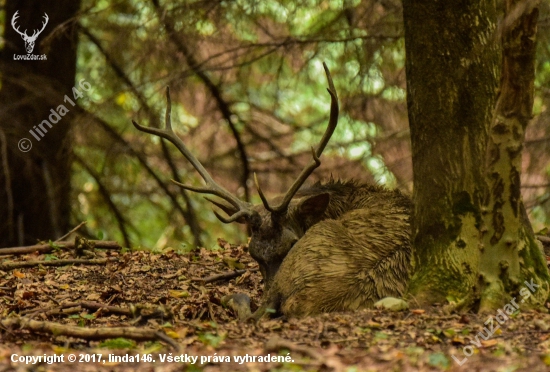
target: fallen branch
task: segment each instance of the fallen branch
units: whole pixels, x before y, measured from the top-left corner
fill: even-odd
[[[205,284],[221,280],[229,280],[242,275],[248,271],[253,272],[259,271],[256,267],[255,269],[245,270],[239,270],[213,275],[209,277],[205,278],[191,278],[191,280],[197,282],[201,282]]]
[[[544,245],[550,245],[550,237],[542,235],[536,235],[536,238]]]
[[[33,253],[35,252],[46,253],[53,251],[58,247],[66,250],[75,248],[75,241],[64,241],[60,242],[34,245],[32,246],[15,247],[5,248],[0,248],[0,255],[17,255]],[[122,248],[116,241],[112,241],[90,240],[89,242],[95,246],[95,248],[106,249],[113,249],[118,250]]]
[[[537,240],[538,240],[541,242],[543,250],[546,256],[550,256],[550,237],[548,236],[540,235],[536,235]]]
[[[99,340],[119,338],[125,338],[140,341],[145,341],[158,340],[166,342],[176,350],[179,350],[179,345],[172,339],[162,332],[151,329],[131,327],[93,328],[87,328],[61,324],[53,322],[33,320],[23,317],[17,318],[9,318],[1,320],[0,323],[4,328],[11,329],[18,328],[18,329],[50,334],[56,336],[65,336],[79,338],[87,340]]]
[[[54,310],[46,312],[47,317],[48,316],[64,316],[69,315],[78,314],[82,312],[82,308],[80,307],[71,307],[67,308],[64,308],[56,311]],[[36,311],[39,312],[41,311]]]
[[[75,308],[80,310],[85,309],[119,315],[127,316],[131,318],[149,319],[153,318],[164,319],[168,319],[172,318],[172,313],[163,306],[154,306],[138,304],[127,307],[121,307],[109,305],[93,301],[81,301],[79,302],[67,302],[55,307],[25,310],[20,313],[22,315],[27,315],[32,318],[38,314],[45,314],[46,316],[57,315],[62,315],[70,313]]]
[[[48,261],[40,260],[25,261],[17,262],[11,261],[5,262],[0,264],[0,270],[7,271],[20,268],[31,267],[40,265],[45,266],[54,266],[79,265],[102,265],[111,262],[118,261],[118,258],[111,257],[113,258],[89,259],[64,259]]]

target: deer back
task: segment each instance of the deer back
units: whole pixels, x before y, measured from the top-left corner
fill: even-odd
[[[253,317],[259,319],[269,307],[287,316],[305,316],[325,312],[353,310],[370,307],[379,299],[390,296],[399,297],[405,292],[411,270],[410,213],[410,201],[399,192],[375,190],[368,186],[360,189],[357,195],[352,196],[351,201],[357,198],[370,206],[351,210],[341,214],[337,219],[328,218],[313,225],[293,247],[282,262],[272,281],[272,285],[265,296],[264,303]]]

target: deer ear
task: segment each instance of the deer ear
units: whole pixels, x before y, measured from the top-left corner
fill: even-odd
[[[321,217],[324,213],[329,203],[330,199],[330,193],[322,193],[314,195],[303,197],[299,202],[297,206],[297,215],[301,217]]]

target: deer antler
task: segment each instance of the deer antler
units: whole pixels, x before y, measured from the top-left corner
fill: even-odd
[[[19,31],[19,27],[16,27],[16,19],[19,18],[18,11],[16,11],[12,18],[11,23],[13,29],[19,34],[23,37],[28,37],[26,34],[26,30],[25,28],[25,32],[23,33]]]
[[[252,209],[252,205],[239,199],[228,191],[222,186],[217,184],[198,160],[191,153],[187,148],[184,143],[175,133],[172,128],[171,121],[171,102],[169,89],[167,86],[166,91],[167,106],[165,120],[165,129],[161,129],[141,126],[132,120],[133,124],[138,130],[164,138],[172,142],[197,171],[206,183],[206,187],[196,187],[179,183],[174,180],[171,181],[187,190],[200,193],[211,194],[217,196],[231,204],[237,210],[228,218],[224,218],[216,212],[216,216],[223,222],[228,223],[233,222],[241,218],[250,218],[258,213]],[[223,204],[207,199],[219,206]]]
[[[32,35],[30,36],[26,34],[27,29],[26,28],[24,32],[20,32],[18,26],[16,26],[16,21],[18,17],[19,19],[18,11],[16,11],[12,18],[11,23],[13,29],[25,39],[32,39],[38,36],[45,28],[49,20],[49,16],[45,13],[43,17],[45,18],[45,19],[40,30],[34,30]]]
[[[327,128],[316,151],[312,146],[312,151],[313,161],[305,168],[302,171],[296,180],[285,194],[281,203],[277,206],[271,207],[261,189],[257,179],[256,174],[253,175],[257,190],[265,208],[272,213],[279,214],[286,212],[291,200],[302,185],[315,169],[320,166],[321,162],[318,160],[330,139],[337,125],[339,112],[339,109],[337,93],[332,80],[330,72],[325,63],[323,63],[329,86],[328,91],[331,97],[331,105],[329,121]]]
[[[208,198],[207,199],[227,213],[231,217],[225,218],[216,212],[216,216],[224,223],[229,223],[244,218],[250,222],[254,216],[259,217],[258,213],[252,208],[252,204],[242,201],[214,181],[210,175],[202,165],[191,153],[180,138],[174,132],[171,125],[171,101],[168,87],[166,91],[167,107],[165,119],[165,129],[144,127],[132,121],[133,125],[140,131],[159,136],[172,142],[197,171],[206,183],[206,187],[196,187],[180,183],[174,180],[171,181],[189,191],[214,195],[219,197],[229,203],[232,207]],[[279,214],[286,212],[292,198],[310,175],[321,163],[319,159],[331,137],[337,125],[339,110],[337,93],[327,66],[323,63],[329,86],[328,91],[331,97],[331,105],[329,123],[317,149],[311,148],[313,160],[300,174],[296,180],[285,194],[281,203],[277,206],[271,207],[261,189],[255,173],[254,179],[260,197],[265,208],[272,213]]]
[[[37,37],[45,28],[49,20],[49,18],[47,14],[45,13],[43,17],[45,18],[45,20],[42,25],[42,27],[40,31],[36,30],[34,30],[33,35],[30,37],[31,39]]]

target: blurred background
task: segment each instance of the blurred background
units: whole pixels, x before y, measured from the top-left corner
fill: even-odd
[[[332,75],[340,100],[340,122],[321,159],[322,163],[308,182],[333,178],[364,180],[412,193],[412,170],[405,94],[404,45],[401,4],[398,0],[198,1],[44,1],[37,7],[30,3],[4,0],[1,7],[2,47],[0,107],[2,158],[0,173],[0,211],[5,210],[0,235],[16,231],[6,242],[28,243],[33,234],[18,234],[17,197],[35,204],[44,203],[34,224],[58,212],[63,218],[51,217],[53,229],[35,232],[42,239],[54,239],[58,236],[40,236],[48,231],[62,231],[83,221],[89,221],[81,231],[91,238],[115,240],[127,245],[158,249],[191,249],[196,246],[215,247],[218,236],[233,242],[246,242],[246,231],[240,224],[224,225],[215,218],[211,205],[198,194],[185,192],[170,182],[170,178],[194,185],[203,185],[199,176],[172,144],[136,130],[131,123],[132,119],[145,126],[163,126],[166,105],[164,87],[171,88],[173,127],[186,144],[217,181],[244,200],[260,202],[253,183],[254,172],[268,197],[284,192],[311,158],[310,146],[318,144],[328,121],[330,102],[322,61],[327,63]],[[523,162],[522,193],[536,232],[550,224],[550,10],[543,1],[540,14],[534,116],[527,131]],[[19,9],[21,29],[39,28],[45,11],[49,16],[49,25],[37,41],[37,54],[47,53],[49,67],[30,75],[31,61],[13,62],[11,47],[25,54],[23,41],[10,24],[14,11]],[[47,116],[50,109],[62,104],[64,94],[79,104],[27,154],[17,150],[17,140]],[[29,168],[43,173],[42,186],[5,187]],[[76,70],[63,69],[62,58],[75,61]],[[65,207],[59,209],[44,201],[58,198]],[[47,177],[63,164],[67,165],[65,174]],[[44,105],[44,111],[29,116],[39,103]],[[83,79],[92,87],[85,92],[78,83]],[[73,97],[72,85],[81,90],[82,97]],[[63,88],[47,79],[67,80]],[[53,151],[49,160],[39,159]]]

